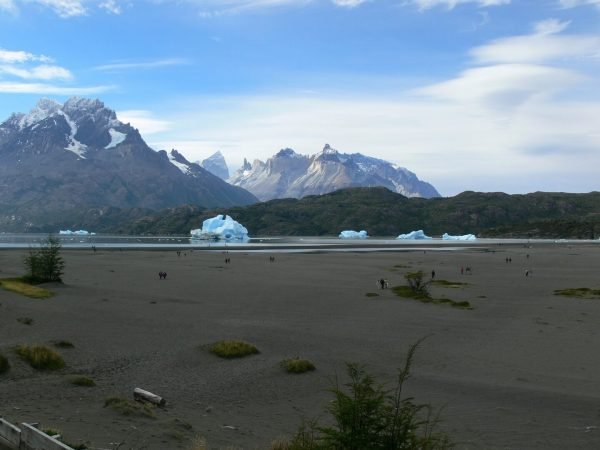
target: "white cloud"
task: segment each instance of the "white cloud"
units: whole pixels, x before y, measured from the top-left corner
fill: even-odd
[[[52,60],[46,56],[42,55],[35,55],[31,53],[23,51],[14,51],[2,49],[0,47],[0,63],[7,63],[11,64],[18,63],[24,63],[32,61],[43,62],[51,62]]]
[[[50,8],[58,15],[63,18],[67,18],[77,16],[85,15],[87,11],[84,5],[84,0],[22,0],[23,2],[32,3],[36,3]]]
[[[17,9],[16,5],[13,0],[0,0],[0,11],[4,10],[10,13],[16,13]]]
[[[600,8],[600,0],[558,0],[560,6],[567,9],[576,7],[581,6],[590,5],[594,5]]]
[[[152,112],[145,110],[125,110],[123,111],[118,111],[117,115],[120,121],[125,123],[129,123],[134,127],[140,130],[140,132],[143,136],[150,135],[167,131],[171,128],[172,124],[168,121],[159,119],[153,117]]]
[[[510,4],[512,0],[408,0],[409,3],[417,6],[421,10],[425,10],[440,6],[443,6],[449,9],[453,9],[457,6],[464,4],[472,3],[480,7],[498,6],[503,5]]]
[[[95,67],[94,70],[105,71],[115,71],[130,70],[151,69],[169,66],[184,65],[188,63],[187,60],[179,58],[172,58],[168,59],[164,59],[152,61],[138,62],[118,62]]]
[[[347,7],[352,8],[360,5],[368,1],[369,0],[331,0],[335,5],[343,7]]]
[[[590,35],[559,35],[554,33],[566,28],[566,24],[557,22],[553,24],[548,21],[536,24],[536,34],[517,36],[495,40],[489,44],[478,47],[471,51],[471,54],[477,64],[502,63],[541,63],[567,59],[598,58],[600,51],[600,36]]]
[[[534,29],[536,34],[541,35],[555,34],[559,33],[563,31],[570,25],[571,21],[561,21],[557,19],[552,18],[538,22],[534,24]]]
[[[59,86],[40,83],[25,83],[0,81],[0,93],[13,94],[26,94],[49,95],[79,95],[83,96],[88,95],[93,95],[103,93],[114,89],[113,86],[72,87]]]
[[[521,64],[502,64],[470,69],[463,72],[456,78],[416,90],[415,93],[429,96],[442,100],[479,104],[489,108],[514,108],[534,99],[542,97],[548,98],[582,82],[585,78],[576,72],[569,70],[545,66]]]
[[[73,76],[70,71],[58,66],[42,65],[34,67],[31,69],[25,69],[7,65],[0,65],[0,73],[3,73],[11,75],[24,79],[51,80],[56,79],[69,80],[73,78]]]
[[[108,0],[100,3],[99,7],[113,14],[114,14],[118,15],[122,13],[122,11],[121,7],[116,0]]]

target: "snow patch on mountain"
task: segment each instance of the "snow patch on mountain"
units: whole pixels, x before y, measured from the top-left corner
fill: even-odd
[[[105,149],[108,149],[113,148],[120,144],[126,139],[127,135],[128,134],[124,133],[118,131],[113,128],[109,128],[109,133],[111,137],[111,141],[106,147],[105,145]]]
[[[190,174],[190,167],[186,164],[177,161],[176,157],[173,153],[173,151],[167,153],[170,162],[176,167],[183,173],[187,175]]]
[[[78,128],[76,124],[66,113],[61,110],[57,110],[57,114],[62,115],[65,119],[70,128],[70,133],[67,137],[68,146],[64,149],[70,151],[77,155],[81,158],[85,158],[84,154],[88,147],[75,139],[75,135],[77,134]]]

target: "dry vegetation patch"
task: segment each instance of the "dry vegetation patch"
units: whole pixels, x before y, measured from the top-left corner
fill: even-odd
[[[65,362],[59,353],[45,346],[36,346],[20,345],[15,348],[15,351],[18,356],[37,370],[57,370],[62,368],[65,366]]]
[[[239,358],[260,353],[258,349],[253,345],[244,341],[234,340],[222,340],[209,345],[208,350],[212,353],[223,358]]]
[[[0,375],[8,371],[10,367],[10,365],[7,359],[4,355],[0,354]]]
[[[54,294],[50,291],[41,287],[30,284],[19,278],[10,278],[8,279],[0,279],[0,286],[5,289],[31,298],[40,299],[45,299],[53,296]]]
[[[127,416],[137,416],[151,418],[156,418],[155,411],[156,407],[147,403],[141,403],[126,399],[122,397],[110,397],[105,400],[104,407],[108,407],[121,414]]]
[[[587,299],[600,299],[600,289],[582,288],[570,288],[566,289],[554,290],[554,295],[558,295],[578,298]]]
[[[282,368],[289,373],[298,374],[316,370],[316,368],[312,362],[308,360],[299,358],[293,358],[284,360],[280,363]]]

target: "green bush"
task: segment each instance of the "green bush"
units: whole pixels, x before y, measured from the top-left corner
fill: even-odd
[[[419,342],[411,346],[403,367],[399,368],[395,387],[390,390],[385,388],[366,372],[365,367],[355,364],[347,364],[348,382],[341,386],[337,380],[331,391],[334,398],[327,410],[330,413],[333,425],[320,427],[316,421],[302,424],[295,436],[288,442],[278,442],[272,446],[272,450],[424,450],[439,450],[451,448],[452,444],[446,434],[435,431],[440,419],[432,414],[432,408],[426,404],[416,404],[411,397],[403,397],[403,387],[409,376],[413,358]]]
[[[10,369],[10,365],[7,359],[4,355],[0,354],[0,374],[2,374],[6,372]]]
[[[281,367],[289,373],[296,373],[294,374],[304,373],[309,371],[313,371],[316,369],[313,363],[308,360],[304,359],[296,358],[292,358],[290,359],[286,359],[281,362]]]
[[[96,386],[96,384],[93,379],[83,376],[75,376],[77,377],[72,377],[70,380],[71,384],[73,384],[77,386],[86,387],[92,387]]]
[[[47,239],[43,241],[39,249],[35,249],[30,247],[28,256],[24,259],[24,264],[27,271],[26,280],[33,283],[52,282],[62,282],[61,278],[64,268],[64,259],[60,256],[61,244],[58,238],[49,235]]]
[[[211,353],[223,358],[238,358],[248,356],[254,354],[258,354],[259,350],[253,345],[243,341],[231,340],[221,340],[209,346],[208,349]]]
[[[22,345],[15,348],[15,353],[37,370],[56,370],[64,367],[65,363],[61,356],[56,351],[44,346],[30,346]]]

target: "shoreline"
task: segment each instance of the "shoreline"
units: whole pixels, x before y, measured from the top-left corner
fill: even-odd
[[[407,391],[419,403],[431,403],[434,408],[444,407],[442,427],[461,449],[555,449],[600,447],[600,420],[598,416],[600,361],[595,355],[599,344],[600,301],[555,296],[553,290],[577,287],[599,288],[597,273],[600,251],[594,242],[533,245],[458,246],[461,251],[429,251],[417,245],[412,251],[274,252],[269,246],[253,252],[246,248],[195,249],[177,257],[177,249],[62,249],[66,264],[64,284],[47,286],[56,295],[48,300],[32,300],[0,289],[0,352],[9,358],[11,370],[0,377],[0,415],[11,421],[41,422],[44,427],[59,428],[70,441],[90,441],[90,447],[110,448],[110,442],[125,442],[127,447],[155,449],[187,449],[194,436],[203,435],[212,449],[232,445],[247,449],[265,449],[277,437],[295,432],[303,418],[322,417],[331,397],[327,390],[335,373],[344,379],[345,362],[363,363],[378,380],[391,382],[410,344],[429,335],[417,353]],[[404,273],[417,270],[435,271],[438,279],[468,283],[458,290],[432,286],[432,294],[472,303],[473,311],[399,298],[390,289],[378,290],[375,281],[384,276],[392,286],[404,284]],[[38,343],[49,345],[60,338],[75,344],[73,349],[59,349],[68,366],[58,372],[36,372],[17,358],[12,350],[15,345]],[[123,416],[103,406],[105,399],[116,394],[130,399],[134,386],[164,396],[168,405],[153,419]],[[239,360],[222,360],[204,351],[205,346],[220,339],[243,339],[258,346],[260,354]],[[19,276],[27,249],[0,249],[0,277]],[[306,357],[318,367],[313,373],[292,376],[281,371],[279,361],[294,356]],[[89,376],[98,384],[93,388],[79,388],[67,382],[73,374]],[[30,326],[17,321],[23,316],[34,319]],[[473,267],[471,275],[461,275],[461,267]],[[168,279],[159,281],[157,272],[168,271]],[[225,264],[223,251],[228,251],[231,263]],[[274,263],[266,253],[276,254]]]

